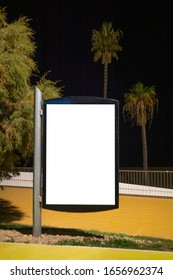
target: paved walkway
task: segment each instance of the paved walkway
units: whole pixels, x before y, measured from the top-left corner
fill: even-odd
[[[114,249],[100,248],[64,246],[41,245],[27,244],[14,244],[0,243],[0,260],[173,260],[173,252],[166,252],[146,251],[136,250]]]
[[[87,230],[95,230],[103,232],[122,233],[132,235],[141,235],[171,239],[173,240],[173,199],[171,198],[136,197],[122,195],[124,196],[120,196],[119,209],[107,211],[86,213],[71,213],[55,211],[44,209],[42,211],[42,225],[61,228],[69,228]],[[9,222],[32,225],[32,189],[25,188],[25,189],[7,187],[4,190],[0,191],[0,206],[2,206],[4,216],[0,215],[1,222]],[[4,213],[4,209],[6,209],[6,213]]]
[[[124,196],[120,196],[120,205],[119,209],[107,211],[88,213],[69,213],[42,209],[42,225],[58,227],[59,228],[70,228],[88,230],[97,230],[103,232],[108,232],[121,233],[135,235],[141,235],[173,239],[173,199],[169,198],[160,198]],[[74,260],[78,259],[91,260],[104,260],[108,259],[122,260],[145,259],[149,260],[168,259],[173,260],[173,253],[167,252],[140,251],[138,250],[123,250],[99,248],[58,246],[52,246],[28,244],[16,244],[0,243],[0,259],[11,260],[29,259],[32,260],[36,259],[44,260],[49,259]],[[7,210],[1,218],[1,222],[11,222],[32,225],[32,189],[28,188],[21,189],[19,188],[10,188],[8,187],[0,192],[0,206]]]

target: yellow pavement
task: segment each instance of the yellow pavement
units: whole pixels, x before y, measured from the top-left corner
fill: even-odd
[[[55,211],[44,209],[42,211],[42,225],[63,228],[71,228],[87,230],[97,230],[103,232],[123,233],[133,235],[140,235],[165,238],[173,240],[173,198],[136,197],[134,196],[120,196],[119,209],[107,211],[86,213],[71,213]],[[0,216],[2,222],[9,221],[22,224],[32,225],[32,189],[11,188],[9,187],[1,191],[0,192],[0,206],[6,206],[7,212],[3,221]]]
[[[102,248],[81,247],[69,246],[42,245],[26,244],[8,244],[2,243],[0,246],[0,260],[26,260],[24,259],[31,260],[173,260],[173,252],[159,252],[151,251],[133,250]]]
[[[96,230],[102,232],[122,233],[124,234],[150,236],[171,239],[173,240],[173,199],[148,197],[120,196],[119,209],[107,211],[87,213],[71,213],[47,210],[45,209],[42,210],[42,225],[63,228],[70,228],[88,230]],[[173,253],[167,252],[154,252],[134,250],[120,250],[114,249],[88,248],[59,246],[55,246],[20,244],[6,244],[2,243],[0,246],[0,259],[173,259]],[[2,216],[0,222],[8,222],[32,225],[32,189],[28,189],[12,188],[8,187],[1,191],[0,192],[0,204],[6,211],[5,215]]]

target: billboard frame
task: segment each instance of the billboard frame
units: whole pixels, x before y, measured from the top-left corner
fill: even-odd
[[[119,102],[116,100],[97,97],[93,97],[85,96],[87,97],[77,96],[66,97],[46,100],[43,103],[43,161],[43,208],[60,211],[73,212],[84,212],[103,211],[108,210],[115,209],[119,207],[119,183],[118,179],[119,157]],[[64,104],[70,105],[75,104],[73,105],[95,104],[93,105],[99,104],[104,104],[108,105],[110,104],[114,105],[115,113],[114,112],[115,120],[114,122],[115,126],[115,160],[114,164],[115,172],[115,198],[114,202],[110,205],[96,204],[98,205],[90,204],[57,204],[47,203],[47,173],[47,129],[48,131],[47,122],[47,106],[52,104],[56,106],[57,105]]]

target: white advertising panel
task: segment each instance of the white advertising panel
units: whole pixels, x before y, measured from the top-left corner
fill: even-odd
[[[115,135],[115,104],[46,104],[46,110],[45,149],[45,176],[44,180],[45,188],[45,205],[53,206],[57,205],[94,206],[115,206],[116,200],[116,192],[115,188],[116,180],[115,172],[116,166]]]

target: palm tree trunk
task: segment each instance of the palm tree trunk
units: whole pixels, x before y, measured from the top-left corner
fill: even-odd
[[[142,126],[142,137],[143,153],[143,168],[144,170],[148,170],[148,158],[147,143],[146,130],[146,126],[144,123]]]
[[[108,84],[108,64],[104,64],[104,98],[107,98],[107,94]]]

